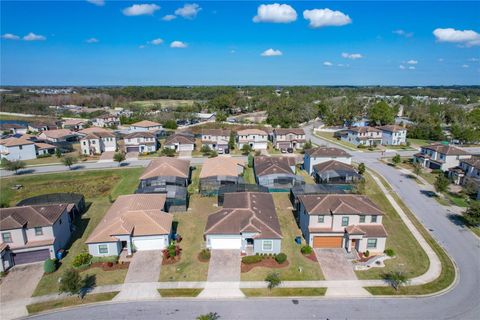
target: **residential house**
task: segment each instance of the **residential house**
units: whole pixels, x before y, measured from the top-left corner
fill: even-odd
[[[300,205],[299,216],[301,230],[307,243],[314,248],[344,248],[348,251],[365,252],[368,250],[371,254],[382,254],[385,248],[387,233],[382,223],[382,219],[384,214],[367,196],[352,194],[328,194],[326,195],[303,195],[299,196]]]
[[[160,157],[151,161],[140,178],[140,183],[136,192],[137,193],[161,193],[166,194],[165,211],[170,212],[186,211],[188,206],[188,192],[187,188],[191,177],[190,161],[171,157]]]
[[[304,162],[303,167],[309,174],[313,174],[313,166],[321,163],[333,160],[344,163],[350,165],[351,163],[351,155],[342,149],[330,147],[319,147],[306,150],[304,156]]]
[[[352,193],[352,190],[347,190],[349,189],[343,187],[343,185],[323,184],[305,184],[303,185],[298,185],[293,187],[290,192],[290,200],[292,204],[294,209],[299,213],[300,205],[299,196],[304,195],[314,195],[335,194],[339,194]]]
[[[159,135],[163,130],[163,126],[159,123],[147,120],[142,120],[144,121],[137,122],[129,126],[129,131],[130,133],[137,132],[151,132],[157,135]]]
[[[28,130],[31,132],[41,132],[49,130],[55,130],[59,129],[57,122],[52,120],[53,121],[44,121],[30,122],[28,125]]]
[[[243,130],[238,130],[237,135],[238,145],[239,149],[242,149],[243,145],[248,145],[254,150],[266,150],[268,147],[268,134],[266,131],[258,129],[247,129]]]
[[[154,133],[147,131],[142,131],[144,132],[138,131],[140,132],[134,132],[129,134],[124,137],[125,152],[130,152],[149,153],[154,152],[158,149],[158,145],[156,136]]]
[[[386,126],[381,126],[376,128],[382,131],[382,145],[392,145],[396,146],[401,145],[406,145],[407,130],[406,128],[401,126],[395,125],[384,125]]]
[[[275,206],[272,195],[268,193],[254,192],[245,192],[241,193],[226,193],[224,199],[223,208],[212,214],[208,218],[204,234],[206,242],[206,247],[210,249],[239,249],[242,253],[251,254],[259,254],[263,253],[270,254],[280,253],[282,234],[280,224],[276,213]]]
[[[17,123],[0,123],[0,130],[2,133],[4,132],[8,134],[26,134],[28,130],[28,127],[24,125]]]
[[[292,149],[302,149],[306,141],[305,136],[305,131],[300,128],[292,128],[288,129],[278,128],[274,128],[273,131],[273,144],[275,148],[283,150]]]
[[[70,212],[73,208],[73,205],[67,204],[53,204],[49,205],[40,205],[20,206],[8,208],[0,208],[0,226],[1,240],[0,247],[2,251],[0,265],[0,271],[3,271],[15,265],[44,261],[49,258],[56,259],[56,253],[61,249],[65,249],[69,242],[71,234],[71,225]]]
[[[187,133],[182,133],[178,132],[167,137],[165,141],[164,146],[165,148],[169,148],[175,150],[176,152],[183,151],[193,151],[195,146],[195,138],[193,134]]]
[[[85,155],[90,155],[101,154],[105,152],[115,152],[117,148],[117,143],[115,134],[111,132],[97,131],[99,132],[93,132],[84,136],[80,140],[81,152]]]
[[[229,143],[231,132],[231,130],[219,129],[202,129],[202,136],[201,140],[202,146],[208,146],[210,149],[215,150],[219,153],[223,153],[227,150],[229,150]]]
[[[258,184],[269,188],[270,191],[290,191],[291,188],[297,185],[301,185],[305,183],[303,177],[295,175],[296,167],[296,161],[295,157],[281,157],[259,156],[254,158],[254,170],[256,181]]]
[[[22,135],[17,134],[4,139],[0,139],[0,158],[4,158],[10,161],[21,160],[28,160],[35,159],[39,156],[44,156],[48,154],[54,154],[56,147],[52,145],[45,143],[38,142],[34,136],[26,134]]]
[[[480,187],[480,156],[473,156],[468,159],[464,159],[459,161],[459,166],[449,169],[449,176],[454,183],[457,184],[464,185],[468,183],[473,183]]]
[[[134,194],[119,196],[90,235],[86,242],[89,253],[93,256],[119,256],[124,249],[129,256],[135,251],[152,250],[161,250],[168,246],[171,237],[173,216],[163,211],[166,198],[166,194]]]
[[[119,117],[115,115],[108,114],[106,115],[100,116],[96,118],[92,121],[93,126],[100,127],[116,127],[120,125],[120,119]]]
[[[76,140],[77,136],[75,133],[67,129],[58,129],[56,130],[51,130],[43,131],[38,137],[39,140],[42,140],[54,143],[59,143],[70,142]]]
[[[422,166],[426,168],[435,169],[439,169],[443,171],[459,166],[461,160],[471,159],[472,155],[471,154],[463,150],[453,146],[441,143],[437,143],[422,147],[419,153],[413,155],[413,163],[418,163]]]
[[[338,161],[334,160],[324,162],[320,163],[313,166],[313,174],[312,174],[317,184],[351,184],[356,182],[362,179],[361,175],[357,173],[356,169],[352,165],[348,164]]]
[[[243,179],[240,175],[243,173],[245,166],[245,162],[236,158],[221,156],[217,156],[219,157],[207,158],[204,162],[199,176],[200,180],[199,187],[201,195],[217,195],[220,187],[224,185],[238,184],[243,183]]]
[[[356,146],[362,145],[363,146],[372,146],[381,145],[382,141],[382,131],[378,129],[371,127],[352,127],[343,131],[341,134],[341,140],[352,144]]]
[[[87,120],[79,119],[66,119],[62,124],[62,128],[67,129],[74,131],[77,131],[85,129],[88,125],[88,121]]]

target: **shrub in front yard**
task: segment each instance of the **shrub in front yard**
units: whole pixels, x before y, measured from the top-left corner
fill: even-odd
[[[246,264],[252,264],[260,262],[263,260],[263,257],[259,255],[254,255],[250,256],[245,256],[242,258],[242,262]]]
[[[364,256],[366,257],[369,257],[370,253],[369,250],[367,250],[364,252]]]
[[[302,254],[307,255],[311,254],[313,252],[313,248],[311,246],[307,245],[303,246],[302,245],[301,252]]]
[[[388,248],[384,250],[384,252],[387,256],[391,257],[395,256],[395,253],[393,249],[389,248]]]
[[[211,256],[211,254],[210,250],[207,249],[203,249],[200,253],[200,258],[203,260],[209,260]]]
[[[280,253],[275,256],[275,258],[276,262],[280,264],[284,263],[287,259],[287,255],[284,253]]]
[[[265,280],[268,284],[268,287],[270,290],[280,285],[281,283],[280,277],[278,273],[269,273],[265,279]]]
[[[72,264],[75,268],[79,268],[84,266],[88,266],[91,263],[92,257],[93,256],[86,252],[82,252],[75,257],[72,263]]]
[[[46,259],[44,263],[44,272],[47,273],[51,273],[55,272],[57,267],[56,262],[56,260],[52,259]]]

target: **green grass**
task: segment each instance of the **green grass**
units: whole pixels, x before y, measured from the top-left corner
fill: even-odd
[[[455,268],[452,261],[441,246],[436,242],[430,234],[418,220],[416,217],[398,196],[394,191],[391,195],[404,211],[415,226],[435,252],[441,261],[442,268],[440,276],[435,280],[427,284],[421,285],[402,287],[397,291],[390,287],[365,287],[366,290],[375,295],[421,295],[434,293],[444,289],[453,283],[455,276]],[[383,184],[388,190],[392,191],[391,187],[386,182],[382,177],[379,177]]]
[[[379,187],[368,173],[364,174],[365,180],[365,187],[366,193],[370,198],[385,214],[382,221],[385,228],[388,234],[387,240],[385,248],[392,248],[395,252],[397,258],[386,260],[384,268],[372,268],[368,270],[360,271],[356,271],[358,279],[381,279],[383,273],[391,271],[401,270],[410,278],[421,275],[427,271],[429,266],[429,261],[426,254],[401,219]]]
[[[314,178],[310,175],[304,170],[302,170],[297,167],[296,170],[295,174],[300,176],[303,177],[306,184],[315,184],[315,182]]]
[[[359,149],[354,145],[340,140],[334,137],[334,133],[330,132],[323,132],[317,131],[313,134],[328,141],[334,144],[336,144],[344,147],[350,150],[354,151],[358,151]]]
[[[409,141],[412,147],[419,147],[428,145],[432,143],[432,141],[423,139],[416,139],[408,138],[407,141]]]
[[[198,255],[205,246],[204,243],[203,234],[208,215],[219,209],[215,206],[216,198],[210,197],[202,197],[195,195],[190,198],[190,208],[192,209],[187,212],[174,213],[174,223],[178,223],[177,233],[181,235],[183,239],[179,244],[182,250],[180,261],[174,264],[166,265],[162,266],[160,274],[160,281],[206,281],[208,272],[208,263],[198,261]]]
[[[184,100],[162,99],[158,99],[156,100],[152,100],[134,101],[129,103],[130,105],[143,108],[149,108],[154,106],[158,104],[160,104],[162,108],[170,108],[185,107],[189,107],[193,105],[194,101],[195,100]]]
[[[191,176],[191,182],[189,186],[188,187],[188,193],[191,195],[200,193],[199,192],[199,177],[202,167],[203,166],[197,165],[193,170]]]
[[[87,249],[85,242],[89,235],[101,220],[111,204],[108,198],[110,196],[114,199],[120,195],[133,193],[138,185],[138,179],[144,168],[136,168],[126,169],[121,169],[85,171],[23,176],[17,176],[0,179],[0,186],[2,190],[0,195],[2,202],[12,205],[25,198],[43,194],[59,192],[75,192],[83,194],[87,203],[90,204],[87,211],[75,222],[76,230],[72,235],[71,245],[67,250],[67,254],[58,270],[54,273],[43,275],[33,295],[36,296],[54,293],[58,291],[58,280],[65,269],[71,266],[72,259],[79,253]],[[82,275],[89,274],[96,275],[96,285],[118,284],[123,282],[127,271],[123,269],[111,271],[104,271],[99,268],[82,271]],[[22,184],[23,188],[14,191],[10,187],[16,184]]]
[[[252,184],[256,184],[255,177],[254,173],[253,168],[247,166],[244,171],[243,177],[245,182],[245,183]]]
[[[469,204],[468,200],[466,197],[459,194],[448,192],[446,193],[444,193],[447,198],[453,205],[466,208],[470,205]]]
[[[244,288],[240,290],[248,297],[287,297],[292,296],[290,297],[301,296],[324,296],[326,292],[327,288],[274,288],[271,290],[267,288]]]
[[[300,246],[296,244],[294,240],[296,236],[301,236],[302,234],[295,221],[289,198],[288,193],[275,193],[273,196],[277,214],[281,227],[283,237],[282,242],[282,252],[286,254],[289,262],[289,267],[274,269],[263,267],[257,267],[246,273],[241,274],[241,281],[263,281],[267,275],[273,271],[278,272],[282,281],[291,280],[323,280],[324,278],[318,262],[311,261],[303,256],[300,251]]]
[[[33,314],[53,309],[62,308],[80,305],[105,301],[109,301],[113,299],[119,292],[109,292],[110,293],[87,294],[82,300],[77,296],[56,300],[38,303],[32,304],[26,306],[29,314]]]
[[[421,177],[426,180],[429,184],[434,185],[435,181],[437,178],[438,174],[433,173],[426,170],[423,167],[420,173],[420,177]],[[406,161],[407,162],[403,161],[399,164],[396,166],[409,170],[413,172],[413,168],[414,168],[410,158]]]
[[[158,291],[162,297],[196,297],[204,290],[202,289],[190,289],[186,288],[188,289],[158,289]]]

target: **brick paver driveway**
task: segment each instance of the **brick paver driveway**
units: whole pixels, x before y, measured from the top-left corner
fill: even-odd
[[[240,272],[241,258],[239,250],[212,250],[211,254],[211,258],[209,263],[208,278],[208,282],[219,282],[236,281],[240,281]]]
[[[348,261],[345,255],[344,249],[340,248],[333,249],[314,249],[324,275],[326,280],[358,280],[354,272],[352,263]]]

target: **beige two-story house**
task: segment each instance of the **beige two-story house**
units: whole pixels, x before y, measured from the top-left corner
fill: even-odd
[[[211,149],[218,151],[220,153],[222,153],[229,148],[228,144],[230,139],[231,130],[221,129],[202,129],[202,146],[207,146]]]
[[[43,261],[49,258],[55,258],[57,251],[66,247],[70,239],[71,233],[71,227],[73,204],[54,204],[50,205],[40,205],[22,206],[0,209],[0,226],[1,240],[0,247],[1,252],[0,271],[3,271],[15,265]]]
[[[350,143],[356,146],[362,145],[365,146],[374,146],[382,144],[382,131],[378,129],[371,127],[352,127],[342,132],[341,137],[342,141]]]
[[[435,169],[439,169],[443,171],[459,166],[461,160],[469,159],[473,156],[471,154],[463,150],[453,146],[445,144],[437,143],[439,144],[432,144],[428,146],[421,147],[421,151],[413,156],[413,162],[418,163],[422,166],[426,168]]]
[[[383,213],[367,196],[351,194],[328,194],[326,195],[302,195],[298,197],[300,202],[299,216],[301,229],[307,243],[314,248],[344,248],[348,251],[365,252],[368,250],[371,254],[379,254],[384,251],[387,237],[387,233],[382,223]]]
[[[268,147],[268,132],[258,129],[246,129],[244,130],[239,130],[237,133],[238,145],[239,149],[242,149],[243,145],[248,145],[254,150],[266,150]]]
[[[305,131],[300,128],[291,128],[287,129],[281,128],[277,128],[273,130],[273,144],[276,149],[286,150],[290,148],[295,149],[302,149],[306,141],[305,135]]]

